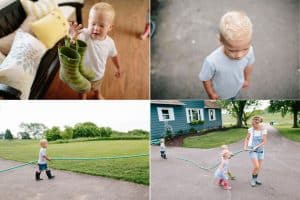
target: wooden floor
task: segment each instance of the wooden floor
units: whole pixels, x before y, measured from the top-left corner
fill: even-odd
[[[138,38],[139,34],[143,32],[145,27],[147,10],[149,7],[149,0],[106,0],[102,2],[109,2],[116,10],[116,17],[113,30],[109,34],[114,40],[116,44],[120,59],[121,67],[121,77],[118,79],[114,77],[114,73],[115,69],[110,59],[108,62],[101,91],[105,99],[149,99],[149,59],[150,57],[149,52],[150,44],[149,40],[142,41]],[[44,97],[46,99],[78,99],[79,97],[77,93],[73,91],[64,83],[59,78],[58,72],[57,73]],[[100,1],[94,0],[86,0],[83,11],[83,19],[84,27],[87,27],[88,14],[89,10],[93,4]],[[94,99],[92,92],[88,97],[90,99]]]

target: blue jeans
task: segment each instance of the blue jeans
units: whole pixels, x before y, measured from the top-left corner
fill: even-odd
[[[39,168],[40,171],[47,170],[48,169],[47,164],[48,163],[44,164],[38,164]]]

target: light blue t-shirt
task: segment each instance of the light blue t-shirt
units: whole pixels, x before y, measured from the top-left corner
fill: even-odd
[[[214,89],[217,93],[221,99],[229,99],[235,97],[238,93],[242,87],[244,80],[244,69],[249,65],[254,63],[255,59],[253,51],[253,47],[251,46],[246,56],[239,60],[234,60],[225,55],[223,51],[223,47],[220,47],[214,51],[205,59],[203,64],[202,69],[199,75],[199,80],[204,81],[211,80]]]

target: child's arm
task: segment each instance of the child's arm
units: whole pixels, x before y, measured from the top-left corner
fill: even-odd
[[[120,64],[119,59],[117,54],[116,56],[112,57],[112,61],[114,64],[116,68],[115,76],[118,78],[120,77]]]
[[[242,87],[245,88],[249,87],[250,77],[252,73],[253,69],[253,65],[248,65],[244,70],[244,82]]]
[[[219,97],[217,93],[215,91],[212,86],[212,84],[211,80],[206,80],[208,81],[203,81],[203,84],[206,91],[209,97],[209,98],[214,100],[219,99]]]
[[[222,158],[221,164],[220,164],[219,168],[222,172],[224,169],[224,159]]]
[[[46,155],[42,156],[48,161],[51,161],[51,159]]]
[[[250,137],[250,133],[248,133],[245,139],[244,144],[244,150],[247,150],[248,142]]]

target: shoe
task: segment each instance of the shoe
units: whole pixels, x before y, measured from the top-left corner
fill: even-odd
[[[262,185],[262,182],[258,180],[256,180],[256,185]]]
[[[255,179],[251,179],[251,186],[254,187],[256,186],[256,180]]]
[[[231,186],[229,184],[228,180],[224,180],[224,182],[223,189],[226,190],[231,190]]]
[[[40,176],[41,172],[37,172],[36,170],[35,175],[36,182],[37,181],[44,180],[40,178]]]
[[[220,185],[218,186],[224,186],[224,180],[222,179],[220,179],[218,184]]]
[[[48,179],[52,179],[56,176],[52,176],[51,171],[50,170],[46,170],[46,174],[48,178]]]

